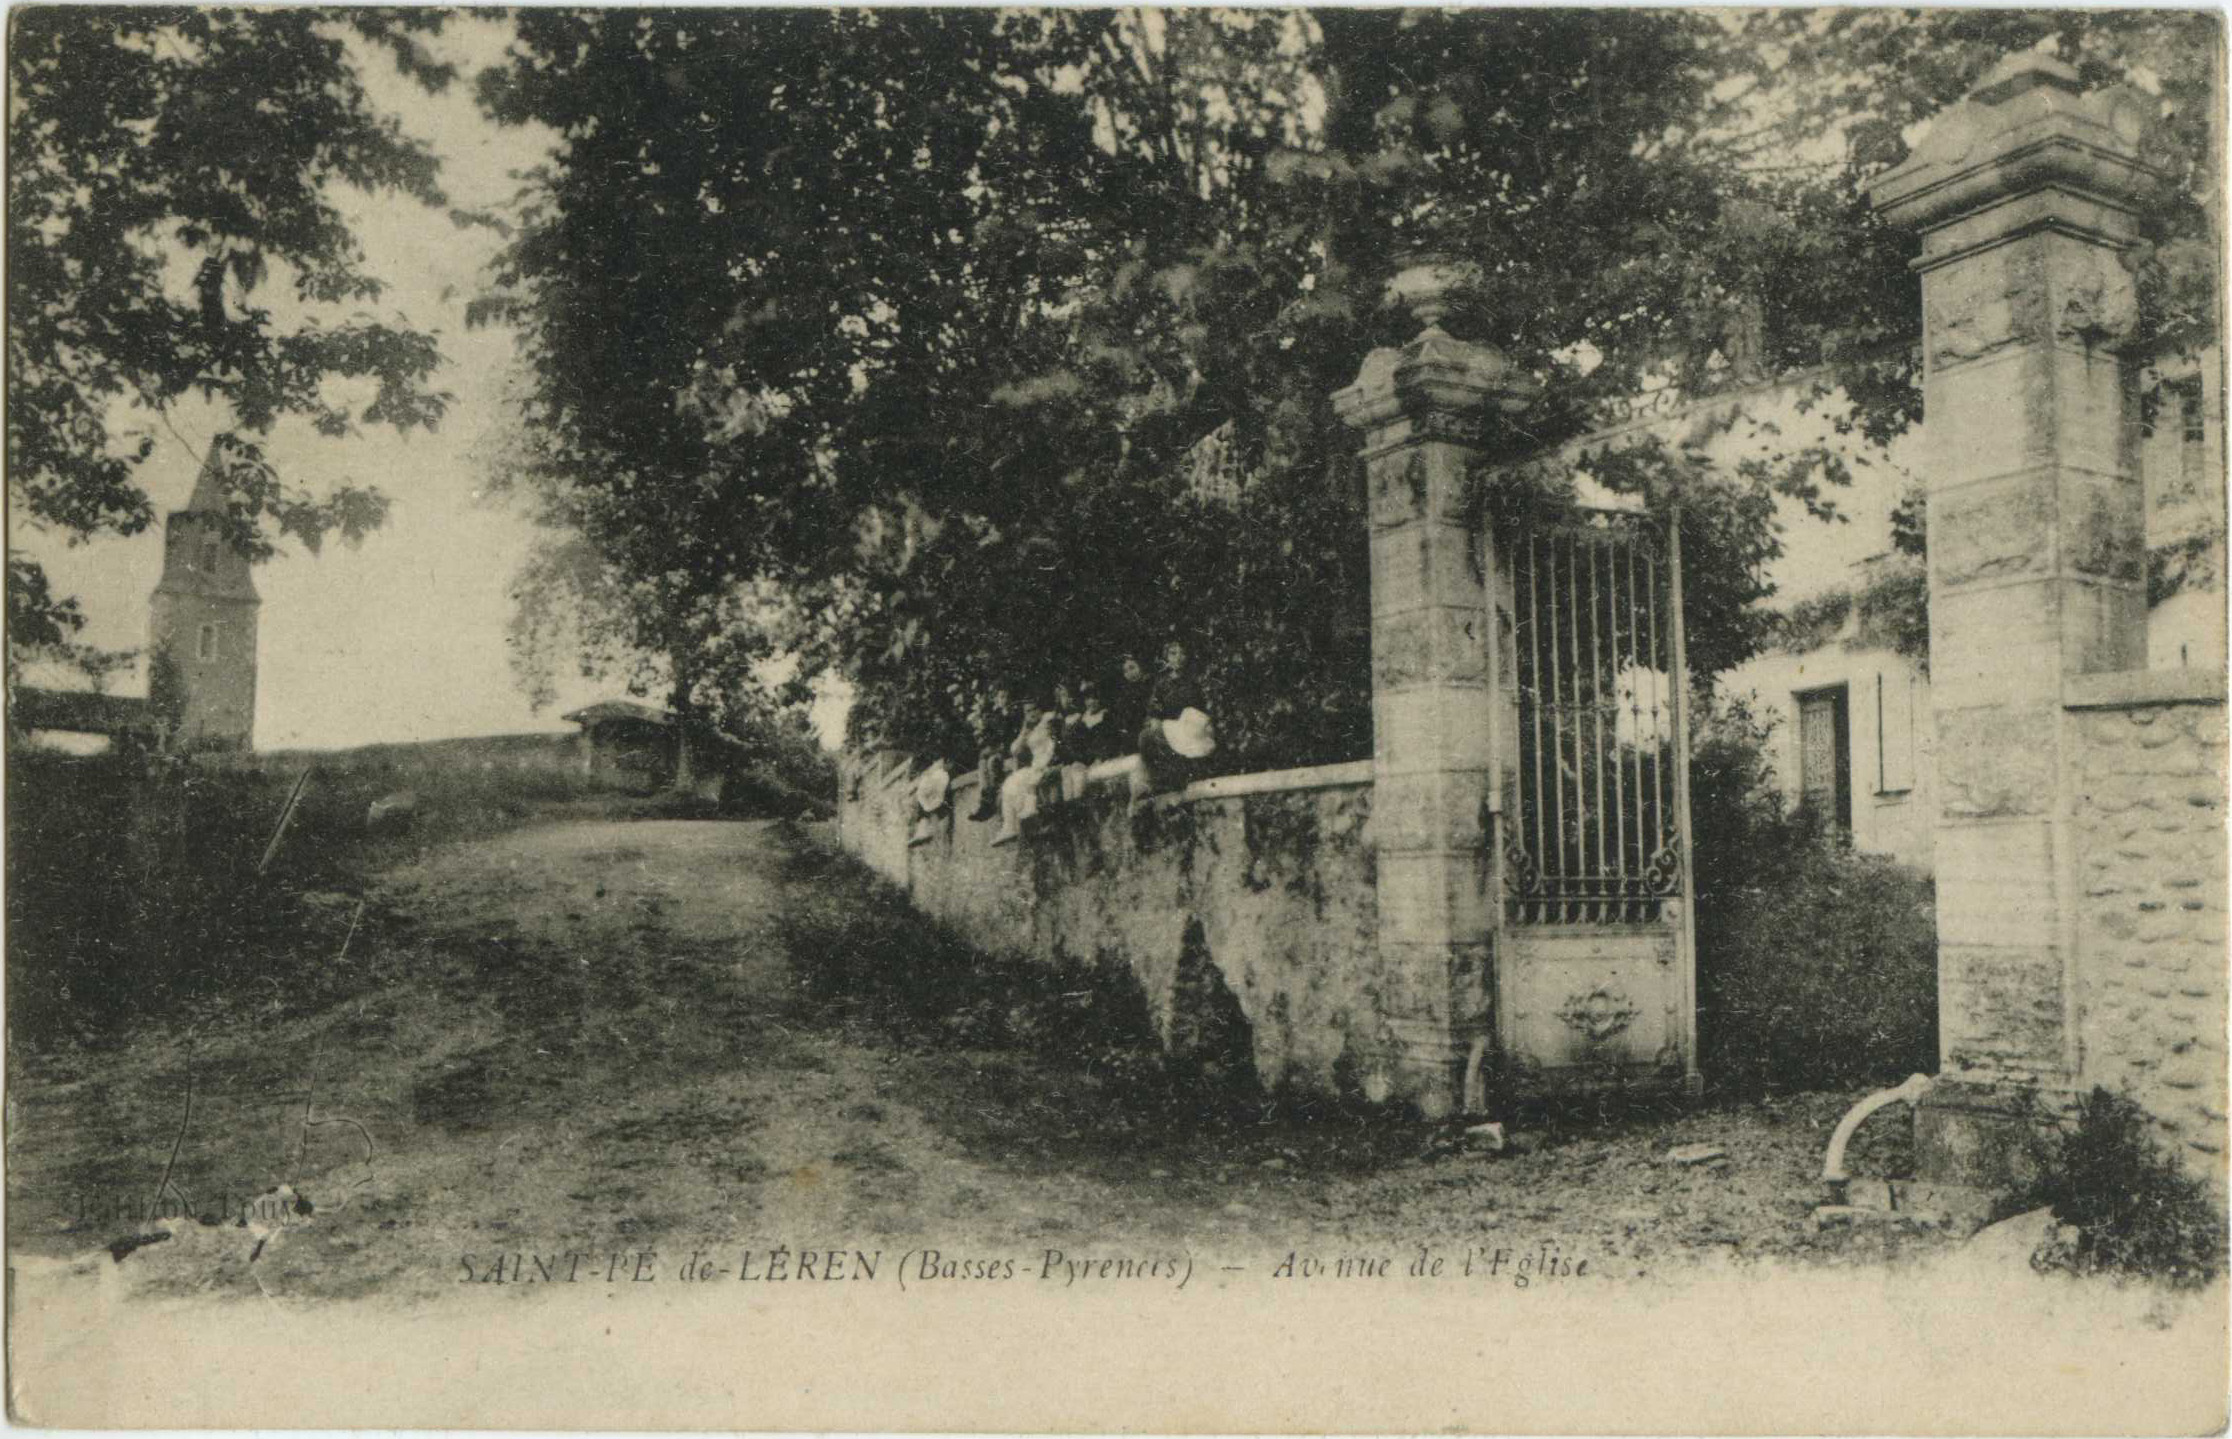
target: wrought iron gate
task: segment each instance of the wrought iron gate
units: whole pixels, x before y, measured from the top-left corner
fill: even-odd
[[[1504,835],[1507,920],[1516,925],[1650,924],[1661,920],[1668,901],[1686,894],[1685,647],[1680,627],[1679,574],[1666,526],[1646,515],[1585,510],[1574,523],[1535,530],[1509,544],[1514,605],[1512,639],[1517,705],[1517,805]]]
[[[1513,699],[1497,714],[1515,733],[1490,737],[1506,775],[1495,842],[1502,846],[1503,936],[1496,971],[1497,1030],[1508,1072],[1551,1087],[1591,1086],[1657,1078],[1697,1087],[1694,917],[1689,849],[1685,638],[1682,632],[1678,513],[1665,521],[1625,511],[1582,511],[1567,522],[1503,536],[1502,604],[1510,618],[1498,670],[1509,677]]]

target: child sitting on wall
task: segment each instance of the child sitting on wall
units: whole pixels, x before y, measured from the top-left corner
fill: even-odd
[[[1100,697],[1099,687],[1088,679],[1077,686],[1077,707],[1064,716],[1060,745],[1063,766],[1063,798],[1073,799],[1083,796],[1087,767],[1121,755],[1131,738],[1120,730]]]
[[[1133,779],[1133,800],[1186,783],[1200,762],[1216,751],[1214,733],[1203,690],[1188,669],[1186,647],[1175,639],[1165,646],[1162,669],[1147,697],[1148,718],[1139,733],[1140,768]]]
[[[978,799],[968,818],[974,821],[986,821],[998,813],[999,797],[1005,769],[1005,753],[997,737],[1010,721],[1009,695],[1005,689],[996,688],[978,698],[971,711],[970,724],[978,745]]]
[[[1057,717],[1051,705],[1027,699],[1022,728],[1008,751],[1019,766],[1003,780],[999,792],[1002,824],[993,844],[1013,843],[1021,836],[1023,824],[1037,814],[1039,785],[1057,759],[1058,744]]]
[[[938,817],[946,810],[950,786],[950,772],[943,758],[934,761],[915,781],[914,792],[918,811],[909,836],[910,847],[926,844],[936,839],[942,830]]]

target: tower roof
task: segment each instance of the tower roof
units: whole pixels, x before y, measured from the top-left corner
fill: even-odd
[[[226,500],[227,491],[224,468],[219,462],[218,441],[212,440],[186,509],[190,513],[222,514],[227,509]]]
[[[171,512],[167,520],[164,567],[155,595],[195,595],[214,600],[260,603],[252,576],[250,559],[232,546],[224,531],[228,490],[217,443],[212,443],[186,508]]]

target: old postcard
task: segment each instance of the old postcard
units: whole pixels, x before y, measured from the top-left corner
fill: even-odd
[[[7,25],[6,1241],[9,1410],[17,1423],[70,1428],[1972,1434],[2220,1432],[2227,1421],[2224,25],[2211,10],[135,8],[19,6]]]

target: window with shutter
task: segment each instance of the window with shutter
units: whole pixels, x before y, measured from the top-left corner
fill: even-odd
[[[1878,674],[1876,683],[1877,724],[1878,792],[1886,794],[1904,793],[1914,787],[1915,757],[1914,717],[1916,677]]]

